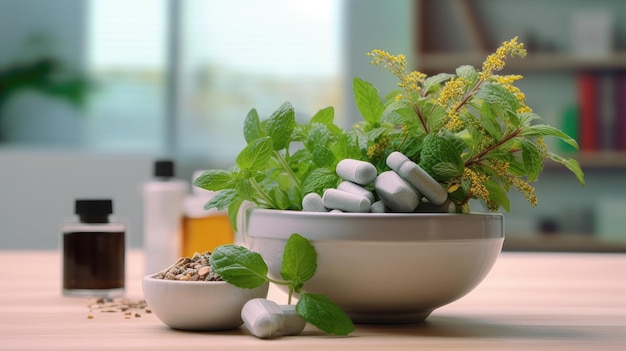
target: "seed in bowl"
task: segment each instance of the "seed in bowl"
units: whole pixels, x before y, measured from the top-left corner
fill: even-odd
[[[220,281],[222,280],[220,276],[212,271],[212,267],[210,265],[210,260],[211,252],[208,251],[202,254],[196,253],[191,258],[187,257],[181,257],[171,266],[156,274],[155,278],[158,279],[188,281]]]

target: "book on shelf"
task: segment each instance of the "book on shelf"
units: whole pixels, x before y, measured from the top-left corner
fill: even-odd
[[[597,135],[598,123],[598,90],[599,86],[596,74],[592,73],[582,73],[578,78],[578,90],[579,112],[579,145],[581,151],[586,152],[597,151],[598,147]]]
[[[588,72],[581,73],[578,79],[578,102],[577,117],[572,117],[574,111],[566,111],[563,116],[563,130],[571,136],[576,138],[579,143],[580,151],[585,152],[610,151],[626,151],[626,72]],[[570,125],[573,118],[577,119],[577,129]],[[573,135],[567,131],[575,131],[577,135]],[[567,125],[568,130],[564,129]]]

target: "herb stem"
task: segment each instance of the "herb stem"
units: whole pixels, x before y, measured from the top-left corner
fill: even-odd
[[[413,108],[417,115],[423,127],[426,134],[430,133],[429,132],[429,130],[423,115],[422,112],[417,105],[418,104],[413,104]]]
[[[480,162],[485,155],[512,139],[518,135],[522,130],[518,128],[508,135],[503,138],[498,142],[490,146],[475,156],[471,158],[465,162],[465,168],[473,164]]]
[[[278,206],[272,201],[271,197],[266,194],[265,192],[256,181],[253,177],[249,179],[251,183],[251,184],[260,197],[269,205],[274,208],[278,208]]]
[[[275,156],[283,168],[289,175],[297,187],[298,193],[300,192],[301,187],[301,183],[299,178],[294,174],[292,169],[290,168],[285,159],[279,152],[275,150],[274,153]]]

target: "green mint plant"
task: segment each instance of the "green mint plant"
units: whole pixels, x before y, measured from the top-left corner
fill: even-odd
[[[392,55],[379,49],[368,52],[372,64],[384,68],[397,77],[399,90],[390,93],[383,100],[374,85],[357,77],[353,81],[355,103],[363,118],[346,131],[334,124],[334,111],[332,107],[323,108],[306,123],[296,123],[293,107],[286,101],[268,119],[262,120],[253,108],[246,117],[243,132],[247,145],[237,157],[235,166],[228,170],[209,170],[196,180],[195,185],[208,190],[219,191],[219,195],[207,203],[205,208],[227,209],[234,229],[239,208],[244,201],[250,201],[262,208],[301,210],[302,199],[307,193],[316,192],[322,196],[324,189],[336,187],[341,180],[335,173],[335,167],[340,160],[349,158],[367,161],[375,165],[380,173],[389,169],[384,160],[392,151],[399,151],[418,164],[447,190],[459,213],[470,212],[469,203],[473,198],[482,201],[490,211],[510,210],[509,191],[516,188],[535,207],[537,199],[532,182],[537,180],[547,158],[561,164],[571,171],[584,187],[584,175],[577,161],[549,151],[544,139],[548,137],[558,138],[578,150],[578,143],[567,134],[547,124],[526,104],[525,96],[515,84],[522,76],[496,74],[504,68],[506,57],[525,57],[524,45],[515,38],[506,42],[485,60],[480,70],[470,66],[461,66],[453,73],[441,73],[429,77],[418,71],[407,72],[405,55]]]
[[[275,284],[288,286],[288,304],[291,304],[293,295],[298,293],[299,297],[296,306],[296,312],[304,319],[326,333],[334,335],[347,335],[354,330],[354,326],[350,318],[345,314],[341,308],[324,295],[305,292],[303,288],[305,282],[313,277],[317,268],[317,255],[313,246],[307,239],[294,232],[289,238],[284,249],[283,258],[280,275],[283,280],[271,279],[268,275],[268,267],[260,254],[249,250],[245,247],[234,245],[223,245],[216,248],[210,258],[210,263],[215,273],[219,274],[222,279],[232,285],[243,288],[255,288],[268,281]]]

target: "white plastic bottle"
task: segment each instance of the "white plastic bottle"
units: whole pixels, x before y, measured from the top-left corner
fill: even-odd
[[[187,195],[189,186],[188,182],[174,177],[174,162],[170,160],[157,160],[154,165],[154,178],[143,185],[143,242],[145,258],[145,274],[151,274],[156,273],[166,268],[175,262],[180,257],[182,242],[182,224],[184,199]]]

